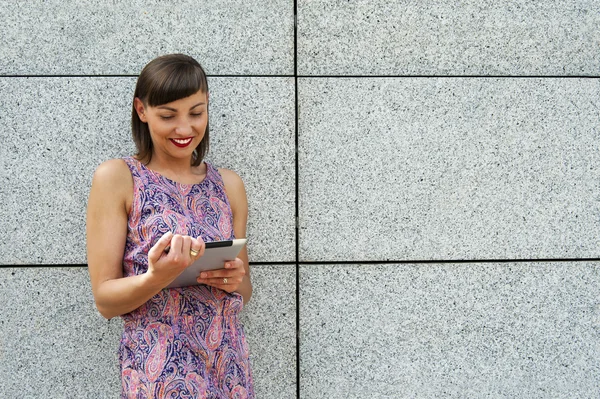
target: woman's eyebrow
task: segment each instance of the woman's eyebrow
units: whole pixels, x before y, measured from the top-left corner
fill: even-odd
[[[166,110],[174,112],[177,112],[177,109],[173,108],[163,105],[159,106],[157,108]],[[192,106],[190,109],[193,109],[197,107],[205,104],[205,102],[201,102]]]
[[[197,107],[205,104],[204,102],[200,102],[190,108],[191,109],[193,109]]]

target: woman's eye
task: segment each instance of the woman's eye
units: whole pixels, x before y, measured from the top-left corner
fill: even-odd
[[[198,117],[203,115],[203,112],[199,112],[201,113],[192,113],[191,115],[195,117]]]
[[[173,116],[171,116],[161,115],[160,118],[164,120],[168,120],[173,118]]]

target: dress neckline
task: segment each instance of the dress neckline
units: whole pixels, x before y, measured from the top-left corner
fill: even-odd
[[[163,180],[173,185],[176,185],[182,187],[191,187],[201,185],[207,181],[209,176],[210,170],[210,166],[207,162],[203,161],[206,166],[206,173],[204,177],[200,182],[194,183],[183,183],[173,180],[158,172],[148,167],[136,158],[132,156],[131,158],[141,166],[141,168],[149,172],[158,178]]]

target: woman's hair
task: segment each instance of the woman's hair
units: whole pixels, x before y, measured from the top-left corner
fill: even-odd
[[[171,54],[159,57],[153,60],[146,65],[140,74],[137,81],[134,98],[139,98],[145,106],[158,106],[187,97],[201,91],[208,94],[208,84],[204,70],[196,60],[189,56],[182,54]],[[142,122],[139,118],[134,105],[132,111],[132,133],[134,142],[138,151],[137,156],[142,162],[149,163],[152,156],[153,146],[147,123]],[[196,148],[192,162],[192,166],[198,166],[202,161],[208,151],[209,145],[209,126],[207,121],[204,137]]]

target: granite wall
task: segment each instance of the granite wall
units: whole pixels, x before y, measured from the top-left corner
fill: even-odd
[[[503,1],[264,0],[199,2],[50,0],[43,2],[0,2],[0,255],[0,398],[117,398],[119,385],[116,351],[122,324],[117,318],[106,322],[95,310],[85,263],[85,208],[92,173],[100,162],[132,153],[128,121],[135,76],[156,55],[181,51],[196,57],[207,68],[211,90],[211,162],[236,170],[245,179],[250,203],[249,242],[254,295],[243,316],[251,348],[257,398],[591,398],[600,396],[600,6],[595,0]]]

